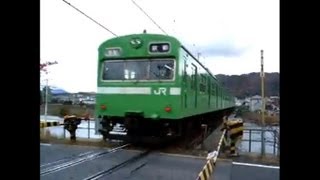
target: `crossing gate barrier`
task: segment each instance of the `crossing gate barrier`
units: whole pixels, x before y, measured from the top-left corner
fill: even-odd
[[[224,137],[226,133],[226,129],[224,129],[217,148],[217,151],[214,151],[208,154],[207,161],[205,165],[201,171],[198,175],[198,176],[197,180],[208,180],[212,174],[216,163],[217,158],[219,154],[220,149],[223,142]]]
[[[42,128],[56,126],[62,125],[57,121],[53,121],[55,122],[40,122],[40,128]]]
[[[216,163],[217,158],[219,154],[222,144],[227,145],[226,142],[226,138],[231,141],[230,148],[230,154],[235,154],[236,146],[236,145],[238,141],[239,143],[242,138],[243,134],[243,121],[240,119],[235,119],[229,120],[224,123],[225,128],[222,128],[223,132],[218,145],[217,150],[212,152],[208,154],[207,161],[203,168],[199,174],[197,180],[208,180],[212,174],[214,170]]]

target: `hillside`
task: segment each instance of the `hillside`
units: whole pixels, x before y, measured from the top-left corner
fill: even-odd
[[[227,90],[235,96],[239,98],[242,98],[255,95],[261,95],[261,80],[260,73],[249,73],[251,74],[233,75],[226,75],[220,74],[216,75],[217,78]],[[278,73],[265,73],[265,96],[279,96],[279,91],[280,83],[279,78],[280,74]]]

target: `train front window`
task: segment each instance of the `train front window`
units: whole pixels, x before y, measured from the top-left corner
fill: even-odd
[[[124,79],[127,80],[133,79],[134,80],[146,80],[148,77],[148,61],[125,61],[124,64],[125,68],[124,73]]]
[[[174,71],[174,60],[117,60],[115,61],[105,61],[104,64],[103,71],[102,80],[124,80],[122,81],[129,80],[169,80],[173,79]]]
[[[157,61],[159,60],[155,60],[150,62],[150,79],[154,80],[159,79],[169,80],[173,78],[174,70],[174,65],[173,60],[165,60]]]
[[[117,62],[105,62],[103,74],[103,80],[119,80],[123,79],[123,74],[122,72],[124,71],[123,62],[119,61]]]

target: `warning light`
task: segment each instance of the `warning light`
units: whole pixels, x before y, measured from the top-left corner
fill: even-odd
[[[171,107],[165,107],[165,111],[168,112],[172,111],[171,110]]]

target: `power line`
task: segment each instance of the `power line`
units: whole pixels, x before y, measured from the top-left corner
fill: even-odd
[[[164,34],[168,35],[154,20],[138,5],[134,0],[133,0],[132,1],[145,15],[159,28]]]
[[[88,18],[93,21],[100,26],[115,36],[117,36],[117,35],[107,28],[101,24],[96,21],[92,18],[87,15],[83,12],[79,10],[79,9],[75,7],[65,0],[63,0],[64,2],[78,11],[84,15]]]

